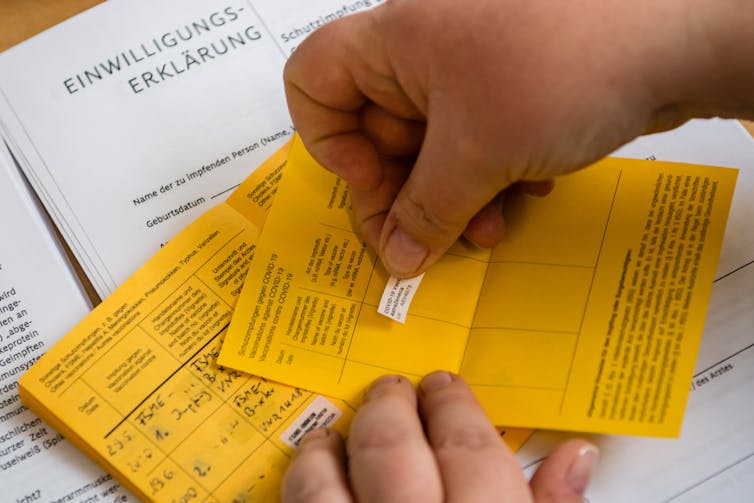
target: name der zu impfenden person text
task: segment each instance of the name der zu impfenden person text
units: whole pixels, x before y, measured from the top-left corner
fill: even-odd
[[[250,153],[254,152],[263,147],[281,141],[287,141],[292,134],[292,129],[277,131],[264,136],[217,159],[210,163],[204,164],[199,168],[176,177],[154,189],[132,198],[131,203],[133,207],[138,207],[157,199],[162,194],[169,192],[190,182],[196,181],[209,174],[215,170],[228,164],[232,161],[239,159]],[[157,215],[149,217],[145,222],[146,227],[151,228],[167,221],[187,211],[203,205],[209,200],[205,197],[199,196]]]

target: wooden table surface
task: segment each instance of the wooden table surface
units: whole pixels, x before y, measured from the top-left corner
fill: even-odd
[[[0,0],[0,52],[84,10],[102,2],[102,0]]]

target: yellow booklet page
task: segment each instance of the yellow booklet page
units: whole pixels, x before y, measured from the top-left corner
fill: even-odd
[[[216,359],[245,276],[255,254],[256,243],[281,178],[288,150],[287,145],[261,166],[222,204],[207,212],[179,234],[57,344],[20,379],[20,395],[27,406],[62,433],[144,501],[278,501],[281,479],[295,445],[308,430],[329,425],[346,434],[354,410],[346,402],[220,367]],[[532,431],[524,429],[498,428],[509,448],[517,450]]]
[[[469,382],[495,423],[516,426],[675,437],[679,431],[737,172],[731,169],[609,158],[583,171],[559,178],[553,194],[541,199],[511,194],[506,203],[507,234],[502,244],[489,251],[458,244],[426,273],[403,325],[376,313],[388,276],[350,225],[347,184],[317,165],[298,140],[294,140],[284,182],[266,225],[220,355],[221,364],[292,385],[301,386],[355,403],[371,379],[390,372],[416,379],[437,368],[458,372]]]
[[[278,499],[280,481],[294,446],[307,429],[328,424],[345,433],[353,411],[345,402],[219,367],[216,360],[233,309],[284,164],[287,152],[283,150],[253,173],[227,200],[202,216],[172,240],[45,355],[20,380],[20,394],[25,404],[78,446],[144,501],[273,501]]]

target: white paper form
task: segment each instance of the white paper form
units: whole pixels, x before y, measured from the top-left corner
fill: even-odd
[[[641,138],[618,151],[616,155],[718,165],[740,168],[739,175],[694,377],[681,436],[675,440],[612,436],[598,436],[590,438],[601,448],[602,458],[595,477],[586,495],[590,503],[679,502],[733,502],[750,501],[754,492],[754,362],[754,219],[754,141],[736,121],[694,121],[675,131]],[[566,435],[542,431],[534,434],[517,455],[519,462],[531,473],[541,458]]]
[[[3,490],[2,501],[54,501],[75,495],[74,501],[83,501],[94,497],[103,502],[137,501],[86,457],[22,405],[18,398],[17,381],[21,374],[89,311],[89,304],[30,191],[10,157],[5,145],[0,142],[0,260],[0,479]]]
[[[290,138],[293,131],[284,98],[282,71],[287,53],[323,22],[373,6],[375,1],[289,0],[278,2],[243,0],[160,0],[149,2],[114,0],[91,9],[11,49],[0,55],[0,119],[9,145],[101,297],[109,293],[185,225],[219,201],[253,169]]]
[[[276,0],[275,2],[263,1],[252,2],[253,7],[285,57],[291,54],[306,37],[318,28],[331,21],[372,8],[384,2],[386,0],[342,0],[338,1],[328,0],[307,1],[295,0]],[[286,15],[279,15],[282,11]]]

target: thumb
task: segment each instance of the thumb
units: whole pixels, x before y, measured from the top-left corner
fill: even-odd
[[[434,128],[430,122],[421,150],[409,175],[393,202],[382,229],[378,251],[388,271],[399,277],[408,277],[420,274],[440,258],[462,234],[473,217],[489,204],[508,183],[502,180],[506,174],[480,155],[480,149],[473,149],[473,141],[461,141],[447,125]]]
[[[585,492],[598,461],[598,451],[595,446],[583,440],[571,440],[559,446],[542,464],[531,479],[530,485],[536,503],[582,503]]]

